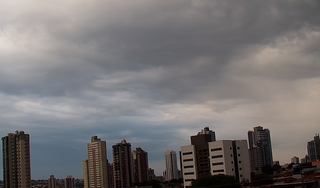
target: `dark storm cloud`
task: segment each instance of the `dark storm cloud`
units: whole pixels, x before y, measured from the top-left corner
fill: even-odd
[[[4,135],[17,129],[23,129],[32,135],[34,159],[34,176],[50,175],[50,171],[43,172],[38,168],[46,162],[40,159],[51,158],[53,164],[58,164],[72,155],[73,151],[77,153],[75,161],[80,162],[86,157],[86,145],[92,135],[97,135],[108,142],[109,161],[112,145],[124,138],[135,147],[140,147],[149,152],[151,166],[155,165],[157,175],[164,169],[161,163],[163,152],[167,149],[179,150],[179,146],[189,144],[188,137],[208,125],[217,132],[217,137],[223,139],[246,139],[246,131],[257,125],[262,125],[272,130],[276,151],[284,151],[282,154],[275,153],[275,157],[285,161],[283,156],[288,158],[303,153],[304,147],[298,151],[283,149],[280,143],[290,138],[283,136],[283,131],[290,128],[295,134],[303,131],[298,127],[303,123],[308,129],[301,143],[306,143],[312,136],[320,120],[316,111],[320,93],[319,76],[320,66],[319,62],[320,24],[319,13],[320,3],[316,1],[219,1],[101,1],[97,1],[59,1],[49,4],[43,1],[25,2],[0,2],[0,94],[1,98],[0,107],[1,125]],[[55,151],[37,153],[47,145],[53,147]],[[63,153],[61,157],[55,156],[55,152],[59,147]],[[156,143],[157,147],[150,146],[150,142]],[[57,174],[59,169],[51,166]],[[81,178],[82,173],[74,174]],[[70,147],[63,144],[70,142]]]

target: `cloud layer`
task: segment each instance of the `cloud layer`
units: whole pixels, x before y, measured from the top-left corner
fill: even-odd
[[[47,178],[51,173],[62,179],[69,174],[82,179],[82,161],[87,157],[86,145],[94,134],[107,141],[109,161],[112,161],[111,146],[125,138],[134,147],[140,147],[149,152],[150,167],[154,168],[159,176],[164,169],[164,151],[168,149],[180,150],[180,146],[189,144],[189,137],[207,126],[216,131],[217,139],[246,139],[248,130],[260,125],[271,130],[274,158],[283,164],[288,162],[295,155],[301,158],[306,154],[306,144],[319,131],[320,71],[320,31],[319,11],[320,5],[318,1],[240,1],[155,1],[140,0],[132,1],[110,1],[106,0],[84,1],[56,1],[50,3],[37,0],[33,1],[0,1],[0,111],[2,136],[20,129],[31,134],[32,164],[32,178]]]

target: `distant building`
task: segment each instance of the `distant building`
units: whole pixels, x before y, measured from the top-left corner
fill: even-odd
[[[269,129],[263,129],[263,127],[259,126],[258,127],[254,127],[254,131],[248,131],[248,139],[249,145],[250,161],[251,171],[261,171],[261,168],[265,165],[273,165],[273,158],[271,140],[270,133]]]
[[[312,162],[320,160],[320,145],[319,134],[317,134],[314,136],[314,140],[308,142],[307,146],[308,154],[310,162]]]
[[[131,148],[131,144],[126,142],[126,140],[122,140],[121,142],[116,144],[116,145],[111,146],[113,147],[113,158],[114,178],[114,188],[128,188],[132,186],[133,180],[133,168],[132,161]]]
[[[31,188],[31,181],[30,158],[30,139],[29,134],[26,134],[22,131],[16,131],[15,134],[11,133],[6,136],[2,138],[3,162],[3,176],[4,188]]]
[[[75,188],[75,179],[70,175],[69,177],[68,175],[66,179],[65,177],[65,181],[64,184],[65,186],[63,187],[68,188]]]
[[[246,180],[250,181],[250,177],[249,158],[248,149],[246,140],[233,140],[207,141],[203,138],[201,143],[199,139],[196,145],[181,146],[183,172],[184,186],[186,187],[190,186],[192,181],[200,177],[208,175],[224,174],[233,176],[240,182]],[[201,150],[198,146],[202,146]]]
[[[48,188],[56,188],[56,177],[55,179],[54,175],[50,175],[50,178],[48,180]]]
[[[132,152],[133,166],[134,182],[136,183],[148,181],[149,177],[148,172],[148,153],[143,150],[140,147],[133,151]]]
[[[301,164],[303,164],[307,162],[306,159],[307,158],[301,158],[300,161]]]
[[[154,173],[154,169],[150,168],[148,170],[149,180],[155,180],[155,176],[156,177]]]
[[[91,188],[104,188],[108,186],[107,164],[106,142],[107,141],[101,141],[101,139],[94,135],[91,139],[91,143],[87,143],[88,153],[88,160],[83,162],[84,168],[84,180],[85,180],[84,184],[85,188],[88,186]]]
[[[299,158],[295,156],[291,158],[291,163],[298,164],[299,164]]]
[[[176,152],[172,150],[167,150],[166,152],[165,150],[165,155],[166,169],[165,180],[168,181],[172,180],[173,179],[179,179],[178,171],[177,166],[177,161]]]
[[[89,174],[88,159],[87,159],[83,161],[83,166],[84,180],[84,188],[90,188],[89,175]]]
[[[108,169],[107,167],[108,173],[108,180],[109,188],[113,188],[114,186],[114,174],[113,169],[114,171],[113,167],[113,163],[109,163],[108,161]]]

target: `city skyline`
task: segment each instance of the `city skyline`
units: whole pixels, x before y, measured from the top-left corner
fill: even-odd
[[[148,152],[149,166],[154,169],[156,175],[161,175],[165,169],[163,152],[167,150],[179,151],[179,147],[190,144],[189,137],[205,127],[210,127],[216,134],[216,140],[247,140],[247,131],[258,126],[266,127],[271,130],[273,158],[282,164],[290,162],[293,155],[302,158],[307,154],[307,144],[319,131],[320,117],[319,113],[320,91],[320,55],[319,12],[320,2],[312,0],[257,1],[245,0],[232,2],[217,0],[188,1],[182,0],[170,1],[154,0],[118,1],[104,0],[86,1],[72,0],[66,1],[58,0],[53,4],[39,0],[18,2],[14,0],[0,2],[0,66],[0,134],[4,136],[16,130],[23,130],[30,135],[31,179],[47,179],[52,175],[61,180],[70,175],[78,179],[83,177],[82,163],[87,157],[87,142],[93,134],[106,141],[108,159],[112,160],[112,146],[125,138],[133,148],[141,147]]]

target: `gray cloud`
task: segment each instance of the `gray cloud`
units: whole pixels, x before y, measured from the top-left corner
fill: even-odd
[[[71,1],[59,1],[49,4],[43,1],[25,2],[2,2],[0,19],[0,100],[1,129],[3,136],[17,129],[22,129],[31,134],[32,142],[32,169],[34,178],[46,177],[53,173],[65,176],[64,172],[82,178],[82,160],[86,158],[86,143],[90,141],[91,136],[96,134],[108,142],[109,161],[111,159],[111,146],[124,138],[135,147],[140,147],[149,152],[150,166],[155,168],[158,175],[164,170],[163,152],[168,149],[179,150],[180,146],[189,144],[189,137],[205,126],[209,126],[217,132],[218,139],[245,139],[247,131],[254,126],[261,125],[271,130],[274,147],[274,158],[285,164],[294,154],[303,157],[306,153],[306,144],[318,130],[319,116],[317,112],[320,92],[319,63],[319,11],[320,5],[318,1],[271,1],[265,2],[253,1],[174,1],[170,2],[141,0],[130,2],[98,1],[93,2]],[[48,159],[53,165],[42,168]],[[295,145],[285,144],[289,141]],[[52,150],[45,152],[49,146]]]

